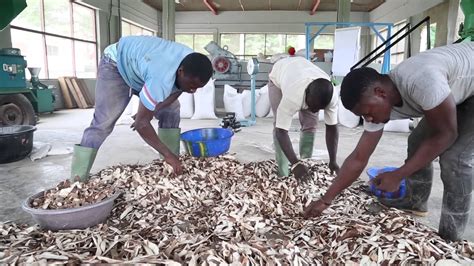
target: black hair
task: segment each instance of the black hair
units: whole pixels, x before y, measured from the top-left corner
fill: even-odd
[[[318,99],[321,106],[325,108],[330,102],[332,98],[334,91],[332,83],[328,80],[323,78],[319,78],[319,79],[314,80],[308,85],[305,94],[306,92],[306,99],[310,98],[309,97]]]
[[[182,68],[186,76],[198,77],[201,82],[207,83],[211,77],[213,72],[212,66],[210,61],[208,57],[200,53],[191,53],[184,58],[181,62],[179,67],[183,67]]]
[[[343,105],[346,109],[351,110],[357,105],[360,100],[362,95],[371,85],[377,81],[383,80],[383,75],[379,74],[375,69],[368,67],[363,67],[361,68],[355,69],[348,73],[344,78],[341,85],[341,89],[340,93],[341,99]]]

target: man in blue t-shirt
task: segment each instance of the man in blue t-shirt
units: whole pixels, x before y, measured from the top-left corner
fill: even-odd
[[[179,125],[180,119],[178,98],[182,92],[193,93],[199,88],[203,87],[212,76],[212,66],[210,60],[203,54],[195,53],[189,48],[183,45],[156,37],[146,36],[128,36],[120,39],[118,43],[111,44],[104,50],[104,54],[99,64],[96,86],[95,109],[94,116],[90,126],[85,130],[80,145],[75,145],[71,169],[71,179],[87,180],[98,149],[113,129],[116,122],[128,104],[133,94],[139,96],[140,100],[139,108],[132,126],[149,145],[156,149],[173,168],[176,174],[181,174],[182,168],[178,157],[179,153],[180,130]],[[159,120],[158,136],[150,123],[154,116]]]

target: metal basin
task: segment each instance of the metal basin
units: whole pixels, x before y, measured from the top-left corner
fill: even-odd
[[[31,207],[31,204],[33,200],[43,195],[44,191],[31,196],[24,201],[22,205],[23,210],[30,214],[36,223],[38,223],[42,228],[50,230],[84,229],[104,222],[110,214],[115,200],[120,194],[120,192],[114,194],[103,201],[93,204],[77,208],[47,210],[43,209],[39,209]]]
[[[7,163],[17,161],[23,159],[31,153],[33,146],[33,133],[36,129],[36,127],[28,125],[19,125],[17,126],[12,126],[0,127],[0,163]]]

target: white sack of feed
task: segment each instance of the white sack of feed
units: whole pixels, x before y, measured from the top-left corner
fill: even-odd
[[[194,99],[195,107],[194,113],[191,119],[217,119],[214,109],[215,95],[215,91],[214,80],[210,79],[208,83],[203,87],[198,89],[194,95]]]

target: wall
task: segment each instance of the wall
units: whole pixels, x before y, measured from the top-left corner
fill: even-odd
[[[155,31],[159,34],[161,33],[161,12],[157,11],[151,7],[145,4],[141,1],[133,0],[74,0],[85,4],[98,10],[98,20],[97,27],[99,47],[99,55],[105,48],[105,47],[112,43],[117,42],[121,35],[119,13],[121,17],[125,19]]]
[[[304,22],[336,22],[336,12],[317,12],[312,16],[306,11],[247,11],[243,12],[237,11],[220,12],[217,16],[208,11],[201,12],[176,12],[176,32],[213,33],[217,42],[219,33],[305,33]],[[437,24],[440,37],[436,39],[440,42],[448,31],[446,24],[448,18],[446,1],[440,0],[387,0],[381,6],[368,13],[360,12],[351,13],[350,22],[390,22],[394,23],[410,17],[413,21],[429,13]],[[118,9],[119,0],[75,0],[98,9],[98,20],[97,27],[99,47],[100,52],[109,44],[117,41],[120,36],[119,26]],[[161,18],[162,14],[138,0],[120,0],[120,15],[126,19],[161,33]],[[368,51],[371,38],[367,37],[369,32],[365,29],[362,33],[362,51]],[[90,93],[94,95],[95,80],[86,80]],[[0,44],[8,43],[8,39],[3,37],[4,32],[0,32]],[[58,86],[57,81],[51,80],[44,83],[50,83]],[[334,28],[327,27],[326,33],[333,32]],[[244,73],[243,79],[247,78]]]
[[[120,5],[120,15],[124,18],[132,21],[143,26],[151,29],[158,32],[161,27],[161,12],[157,11],[153,8],[145,4],[142,1],[132,0],[74,0],[77,2],[81,2],[85,4],[95,8],[108,15],[108,14],[112,13],[113,16],[118,16],[118,8]]]
[[[411,0],[387,0],[386,2],[369,13],[370,20],[373,22],[388,22],[395,23],[404,20],[409,21],[413,26],[422,20],[427,16],[430,16],[430,23],[436,23],[437,27],[436,31],[435,46],[441,46],[451,42],[457,35],[454,30],[459,8],[459,0],[419,0],[415,1]],[[426,43],[421,44],[421,32],[422,26],[417,30],[413,31],[411,35],[411,52],[412,56],[420,52],[420,45],[426,45]],[[406,50],[408,49],[408,45],[406,43]]]
[[[305,28],[304,23],[309,22],[335,22],[337,19],[336,12],[318,12],[317,10],[315,15],[311,16],[308,11],[232,11],[220,12],[217,16],[208,11],[197,11],[195,12],[176,12],[176,32],[197,32],[204,33],[211,32],[216,34],[215,40],[218,40],[217,34],[224,33],[298,33],[305,34]],[[351,21],[360,22],[368,20],[368,14],[363,12],[355,12],[351,14]],[[332,32],[334,30],[328,27],[328,32]]]
[[[120,20],[118,16],[119,12],[118,13],[119,0],[77,0],[75,1],[97,9],[97,28],[96,30],[98,34],[98,50],[99,58],[106,46],[117,41],[120,37],[120,30],[119,26]],[[160,33],[161,25],[161,12],[159,12],[140,1],[134,0],[120,0],[120,15],[124,18],[130,21]],[[58,109],[64,108],[63,100],[59,88],[59,82],[55,79],[49,79],[47,80],[40,80],[47,85],[54,85],[55,87],[53,92],[56,96],[57,100],[54,107]],[[95,93],[95,79],[83,79],[91,95],[94,97]]]
[[[318,12],[317,10],[315,15],[310,15],[309,11],[233,11],[221,12],[215,15],[208,11],[198,11],[196,12],[176,12],[176,33],[213,33],[215,42],[220,42],[219,34],[224,33],[288,33],[305,34],[305,23],[310,22],[337,22],[337,12]],[[350,15],[350,22],[369,22],[369,14],[366,12],[352,12]],[[368,48],[366,46],[369,31],[363,28],[361,35],[361,51],[365,52]],[[321,33],[334,33],[335,27],[329,26]],[[311,27],[313,33],[320,29],[320,27]]]
[[[371,22],[388,22],[395,23],[413,16],[423,12],[441,3],[445,2],[445,0],[386,0],[384,3],[369,13],[369,18]]]
[[[457,31],[459,27],[458,18],[461,12],[459,9],[459,0],[452,0],[447,2],[441,3],[416,15],[410,17],[410,20],[415,23],[430,15],[430,24],[436,23],[436,33],[434,47],[437,47],[453,43],[458,37]],[[420,50],[420,46],[426,46],[425,42],[421,43],[421,27],[419,30],[415,30],[412,35],[412,45],[411,49],[412,55],[418,54]]]

